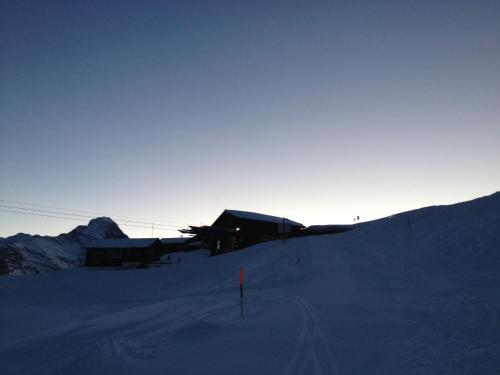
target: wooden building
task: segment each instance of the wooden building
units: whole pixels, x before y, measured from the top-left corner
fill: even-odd
[[[186,233],[195,234],[194,240],[201,240],[206,246],[210,248],[212,255],[216,255],[226,252],[244,248],[259,243],[283,238],[284,236],[291,237],[299,236],[303,227],[303,224],[285,218],[251,212],[234,210],[225,210],[214,222],[211,226],[200,226],[202,227],[190,226],[189,229],[181,230],[182,233]]]
[[[209,246],[207,246],[207,244],[200,240],[197,240],[196,237],[191,237],[193,238],[186,242],[185,249],[186,252],[192,251],[203,250],[209,250]]]
[[[91,241],[86,246],[85,266],[116,266],[137,265],[147,264],[159,259],[162,249],[162,245],[159,239],[155,238],[134,238],[132,239],[102,239]]]
[[[175,252],[183,251],[187,250],[187,242],[192,238],[190,237],[179,237],[175,238],[163,238],[160,240],[162,245],[162,254],[172,253]]]

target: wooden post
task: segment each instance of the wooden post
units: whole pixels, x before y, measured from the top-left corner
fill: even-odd
[[[413,240],[412,239],[412,232],[410,220],[410,216],[408,214],[407,219],[408,228],[409,236],[409,241]]]
[[[284,245],[285,242],[285,219],[283,216],[282,223],[282,239]]]
[[[244,276],[244,271],[243,267],[240,267],[240,306],[241,318],[244,318],[243,301],[243,294]]]

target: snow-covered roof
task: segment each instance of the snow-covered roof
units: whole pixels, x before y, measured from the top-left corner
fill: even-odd
[[[88,248],[142,248],[151,246],[154,242],[159,240],[156,238],[130,238],[125,239],[99,239],[88,242],[85,247]]]
[[[161,243],[164,244],[181,244],[185,242],[191,238],[189,237],[178,237],[176,238],[164,238],[160,239]]]
[[[260,221],[269,222],[279,224],[283,224],[283,218],[269,215],[251,212],[245,211],[234,210],[230,210],[226,209],[225,212],[239,218]],[[285,223],[294,226],[298,226],[303,227],[304,225],[300,223],[285,218]]]

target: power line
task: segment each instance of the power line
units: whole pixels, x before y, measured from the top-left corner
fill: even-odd
[[[32,213],[16,211],[12,210],[0,209],[1,212],[5,212],[21,214],[36,216],[48,217],[55,218],[70,220],[84,222],[84,220],[82,219],[73,218],[65,217],[53,216],[49,215]]]
[[[0,212],[4,212],[20,214],[35,216],[45,217],[76,221],[83,222],[85,222],[85,220],[76,218],[67,217],[51,215],[41,214],[30,212],[24,212],[12,210],[0,209]],[[124,226],[149,229],[152,227],[148,226],[144,226],[129,224],[120,224],[120,226]],[[159,228],[155,228],[156,230],[163,231],[173,231],[177,232],[177,230],[175,229]]]
[[[85,215],[81,214],[77,214],[60,212],[44,210],[15,206],[5,205],[0,204],[0,207],[11,209],[22,210],[34,212],[39,212],[47,214],[52,214],[70,216],[74,216],[86,218],[94,218],[94,216]],[[154,224],[155,226],[159,226],[177,228],[182,228],[182,226],[173,225],[165,224],[136,221],[130,220],[120,219],[116,219],[116,221],[120,222],[140,224]]]
[[[81,210],[72,208],[68,208],[57,206],[43,205],[29,202],[25,202],[8,200],[0,199],[0,202],[10,203],[12,204],[23,205],[53,209],[67,211],[71,211],[90,214],[98,215],[111,216],[116,218],[120,217],[122,218],[131,219],[146,220],[149,225],[152,221],[157,225],[162,225],[167,226],[170,224],[162,224],[166,223],[177,224],[183,226],[187,226],[187,224],[185,223],[167,220],[149,220],[148,218],[119,215],[115,214],[92,211]],[[65,214],[64,212],[59,214]]]

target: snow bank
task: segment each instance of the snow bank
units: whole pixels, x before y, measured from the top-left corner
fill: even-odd
[[[20,278],[6,277],[0,279],[0,363],[5,374],[217,374],[497,374],[500,367],[500,296],[500,198],[498,194],[457,205],[427,208],[360,225],[346,233],[270,242],[217,257],[201,257],[159,268],[117,271],[80,269]],[[245,319],[240,318],[238,275],[240,266],[245,268]]]

